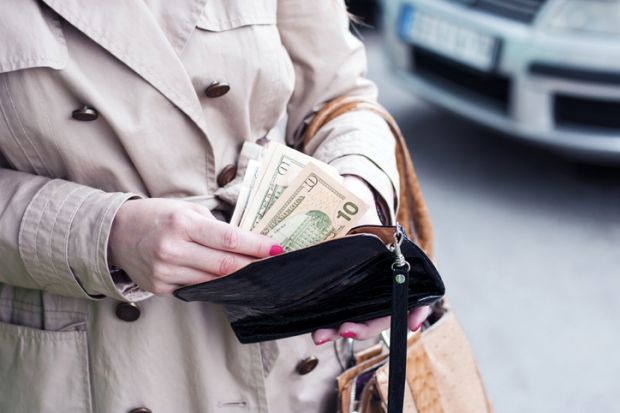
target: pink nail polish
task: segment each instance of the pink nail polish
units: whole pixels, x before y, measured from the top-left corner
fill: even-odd
[[[270,248],[269,254],[270,256],[274,256],[282,254],[284,251],[283,247],[279,245],[275,244]]]
[[[351,338],[353,339],[357,338],[357,334],[353,332],[349,331],[346,331],[340,334],[340,336],[344,338]]]
[[[329,339],[324,339],[322,340],[321,340],[315,343],[318,346],[322,345],[330,341]]]
[[[414,328],[413,332],[414,330],[414,332],[419,330],[423,324],[423,322],[421,322]]]

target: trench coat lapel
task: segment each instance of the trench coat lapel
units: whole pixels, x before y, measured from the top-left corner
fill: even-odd
[[[206,135],[205,122],[201,106],[190,79],[178,55],[200,16],[206,0],[174,0],[174,5],[177,12],[171,17],[181,19],[172,43],[160,26],[146,4],[141,0],[42,0],[51,8],[76,28],[82,32],[142,77],[189,117]],[[183,15],[178,10],[185,10]]]

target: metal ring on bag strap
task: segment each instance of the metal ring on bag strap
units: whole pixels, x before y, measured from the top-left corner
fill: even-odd
[[[350,96],[340,96],[326,103],[314,116],[306,128],[303,138],[304,146],[308,144],[321,127],[342,114],[352,111],[367,110],[377,114],[386,121],[396,141],[396,160],[401,181],[400,190],[400,203],[397,214],[397,219],[405,228],[408,234],[412,235],[421,248],[431,257],[433,256],[433,231],[429,213],[424,200],[407,145],[400,129],[394,119],[383,106],[372,100],[360,97]]]

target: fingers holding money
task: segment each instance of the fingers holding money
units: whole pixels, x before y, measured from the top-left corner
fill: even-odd
[[[206,247],[195,243],[189,243],[181,248],[179,248],[179,252],[175,258],[175,262],[177,265],[189,268],[212,275],[213,278],[228,275],[246,266],[257,259],[255,258],[239,254]]]
[[[140,288],[158,295],[168,295],[180,286],[199,283],[229,274],[245,266],[254,260],[283,252],[282,248],[274,243],[270,238],[244,231],[215,219],[209,210],[199,205],[177,200],[151,198],[147,199],[130,200],[121,205],[115,216],[108,243],[108,263],[122,269]]]
[[[209,281],[231,274],[254,262],[257,258],[232,252],[220,250],[189,241],[183,241],[163,249],[158,256],[158,261],[153,271],[151,291],[164,295],[169,295],[177,288],[187,285],[191,285]]]
[[[250,232],[220,221],[210,220],[207,219],[198,223],[190,229],[188,234],[191,240],[200,245],[221,251],[225,251],[256,258],[263,258],[279,254],[283,252],[282,247],[266,236]]]

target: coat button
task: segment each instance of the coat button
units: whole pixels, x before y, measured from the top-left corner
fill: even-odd
[[[152,413],[152,410],[148,408],[144,407],[138,407],[140,408],[136,408],[129,411],[129,413]]]
[[[217,182],[220,187],[224,186],[231,182],[235,178],[237,171],[237,166],[233,164],[229,164],[223,168],[220,172],[217,177]]]
[[[132,322],[137,320],[141,316],[141,311],[137,304],[132,302],[120,302],[116,307],[116,316],[120,319],[127,322]]]
[[[298,363],[296,368],[297,372],[301,375],[304,375],[309,373],[315,369],[319,362],[318,358],[314,356],[310,356],[302,360]]]
[[[206,96],[210,98],[216,98],[225,95],[230,89],[230,85],[224,82],[214,81],[205,89]]]
[[[93,108],[89,106],[84,106],[79,109],[72,111],[72,117],[77,120],[82,121],[92,121],[97,119],[99,115],[97,111]]]

